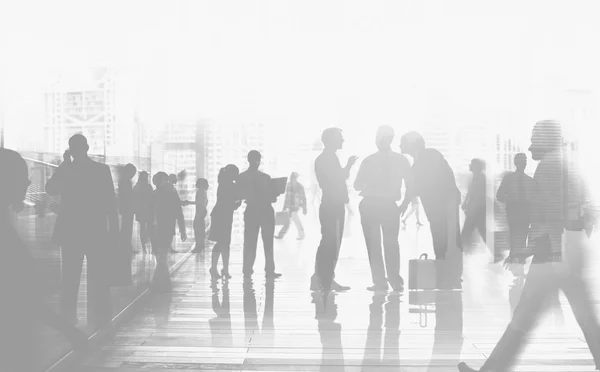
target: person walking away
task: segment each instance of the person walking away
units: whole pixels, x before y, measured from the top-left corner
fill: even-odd
[[[149,182],[149,174],[145,170],[139,173],[137,182],[133,189],[134,199],[134,211],[136,220],[139,225],[139,231],[143,254],[147,253],[146,247],[149,241],[151,224],[153,216],[152,205],[152,199],[153,189]]]
[[[175,224],[179,226],[180,237],[182,242],[186,242],[187,238],[181,205],[178,195],[172,192],[172,187],[169,183],[167,174],[160,171],[157,175],[157,183],[155,207],[155,238],[157,245],[157,249],[153,247],[157,260],[157,265],[151,286],[154,291],[159,293],[163,293],[171,291],[171,283],[170,279],[167,259],[169,246],[175,235]]]
[[[485,162],[481,159],[476,158],[471,161],[469,168],[473,175],[471,184],[464,202],[461,207],[464,212],[466,217],[461,234],[461,239],[463,243],[468,242],[471,251],[473,247],[473,240],[474,230],[477,229],[483,241],[486,242],[486,217],[486,187],[485,166]]]
[[[357,156],[351,156],[348,160],[346,166],[342,168],[336,152],[343,147],[344,140],[341,129],[332,127],[324,130],[321,137],[324,148],[322,152],[315,160],[315,172],[319,186],[322,191],[321,203],[319,209],[319,216],[322,237],[318,248],[315,260],[315,272],[311,278],[311,291],[325,290],[344,291],[351,287],[341,285],[335,281],[335,269],[339,256],[344,231],[345,215],[345,206],[349,201],[347,181],[351,169],[357,160]]]
[[[230,247],[234,212],[240,207],[241,203],[237,194],[235,182],[239,175],[239,170],[237,166],[230,164],[220,169],[218,178],[217,201],[211,213],[211,226],[208,239],[215,242],[212,252],[210,273],[213,280],[220,278],[230,279],[229,268]],[[223,263],[223,268],[220,275],[216,267],[221,256]]]
[[[528,243],[528,254],[533,256],[521,297],[508,327],[496,346],[479,371],[507,371],[511,369],[525,346],[528,336],[532,332],[540,317],[548,306],[548,298],[561,289],[567,298],[593,357],[596,370],[600,370],[600,328],[591,297],[590,285],[584,278],[590,245],[590,235],[597,222],[597,211],[592,202],[581,173],[577,168],[575,153],[568,153],[565,149],[561,123],[554,121],[546,120],[535,123],[532,132],[530,150],[533,160],[540,161],[533,176],[536,186],[531,211],[531,227]],[[469,372],[476,371],[464,363],[460,363],[457,368],[461,372]]]
[[[290,221],[293,221],[298,232],[297,240],[303,240],[305,237],[305,231],[299,213],[301,209],[305,216],[307,213],[307,203],[304,186],[297,181],[299,176],[297,172],[292,172],[290,176],[290,181],[287,185],[283,210],[290,213],[290,218],[288,219],[275,238],[280,240],[284,237],[290,226]]]
[[[363,198],[359,205],[362,226],[367,248],[373,283],[368,289],[373,291],[388,290],[388,282],[395,291],[403,291],[404,281],[400,274],[400,249],[398,241],[400,224],[400,212],[397,203],[401,200],[403,182],[407,184],[407,188],[412,186],[410,163],[402,154],[392,151],[391,146],[395,133],[391,126],[380,126],[376,135],[376,144],[378,151],[364,159],[361,164],[354,184],[355,188]],[[382,255],[382,241],[385,259]]]

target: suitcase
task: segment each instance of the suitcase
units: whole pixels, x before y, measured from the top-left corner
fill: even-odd
[[[428,259],[428,254],[424,253],[420,255],[419,259],[415,259],[409,260],[409,290],[433,290],[437,288],[436,267],[436,260]]]

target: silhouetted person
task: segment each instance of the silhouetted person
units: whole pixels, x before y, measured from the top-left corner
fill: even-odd
[[[318,329],[320,340],[322,347],[322,355],[320,371],[345,371],[345,364],[341,333],[342,329],[341,324],[335,322],[338,314],[337,305],[335,302],[336,293],[328,293],[312,292],[312,302],[315,306],[315,318],[318,323]]]
[[[426,216],[429,220],[436,260],[446,260],[448,252],[455,246],[461,251],[456,253],[444,266],[448,271],[438,272],[438,287],[461,288],[462,264],[462,247],[460,239],[459,211],[460,199],[460,192],[456,184],[454,173],[446,160],[438,150],[425,147],[425,142],[422,136],[416,132],[409,132],[402,136],[400,145],[402,153],[412,156],[414,160],[412,168],[414,180],[413,186],[406,190],[406,195],[400,207],[401,215],[405,212],[410,202],[416,197],[420,197]]]
[[[175,226],[178,225],[181,239],[184,243],[187,237],[183,215],[180,200],[177,194],[173,193],[172,187],[169,183],[167,174],[160,171],[157,175],[157,188],[155,192],[154,210],[155,216],[155,228],[154,233],[157,247],[153,247],[153,251],[157,258],[157,265],[152,283],[152,289],[157,292],[167,292],[171,290],[171,284],[168,267],[167,256],[169,247],[176,233]]]
[[[130,163],[121,169],[121,176],[118,183],[118,193],[119,209],[121,216],[120,243],[123,248],[132,251],[131,240],[132,239],[134,210],[134,196],[132,182],[133,177],[136,175],[137,171],[136,167]]]
[[[590,295],[590,286],[584,278],[587,252],[590,248],[589,236],[597,221],[582,175],[578,172],[576,163],[565,150],[561,124],[553,121],[540,121],[535,124],[532,133],[530,150],[533,160],[540,161],[533,177],[536,182],[535,196],[532,204],[531,217],[532,222],[528,246],[533,257],[522,294],[511,321],[502,337],[482,367],[479,371],[506,371],[511,369],[526,343],[528,335],[534,328],[548,304],[548,298],[561,288],[570,304],[576,319],[583,333],[596,365],[596,370],[600,369],[600,328]],[[462,372],[475,371],[461,362],[457,368]]]
[[[168,181],[171,185],[175,186],[178,182],[177,175],[173,174],[169,174],[168,177]]]
[[[414,213],[416,218],[417,226],[418,227],[422,226],[420,214],[420,204],[419,199],[420,198],[416,197],[410,202],[410,208],[402,220],[403,227],[406,227],[406,222]]]
[[[391,144],[395,135],[393,128],[386,126],[380,126],[376,135],[376,144],[379,151],[364,159],[361,164],[354,185],[355,189],[359,191],[363,198],[359,206],[362,226],[367,248],[373,283],[369,290],[388,290],[388,282],[395,291],[403,291],[404,281],[400,274],[400,254],[398,241],[400,224],[400,212],[396,203],[402,199],[402,186],[405,181],[410,188],[411,176],[410,163],[404,156],[391,150]],[[382,242],[385,258],[385,262],[382,254]]]
[[[258,169],[261,163],[261,154],[255,150],[251,150],[247,156],[249,168],[238,176],[238,190],[242,198],[246,203],[244,215],[243,271],[245,278],[251,277],[256,257],[259,231],[261,233],[265,256],[265,272],[267,277],[277,278],[282,275],[275,272],[274,251],[274,241],[275,217],[272,203],[276,202],[277,198],[272,182],[272,178]]]
[[[236,186],[235,182],[239,175],[239,170],[237,166],[230,164],[220,169],[218,178],[217,201],[211,213],[211,227],[208,239],[215,242],[212,252],[210,273],[212,278],[216,279],[220,277],[227,279],[231,278],[229,271],[229,264],[231,237],[234,211],[240,207],[241,203],[237,194]],[[219,257],[222,257],[223,264],[223,268],[220,275],[217,268]]]
[[[51,195],[60,195],[61,203],[54,230],[53,242],[61,246],[62,264],[62,279],[60,305],[61,313],[71,324],[77,324],[77,300],[84,256],[87,260],[87,291],[89,320],[91,324],[99,325],[110,320],[112,313],[112,307],[107,277],[110,273],[109,261],[110,253],[118,248],[119,226],[117,204],[112,176],[108,166],[91,160],[87,154],[89,148],[86,138],[79,133],[69,139],[69,148],[63,155],[64,160],[46,184],[46,192]]]
[[[483,241],[486,242],[486,189],[485,162],[481,159],[472,159],[469,169],[472,173],[472,181],[465,200],[461,207],[465,213],[465,220],[461,234],[461,239],[463,243],[468,242],[472,245],[473,234],[475,229],[477,229]]]
[[[299,214],[301,209],[305,216],[307,213],[307,203],[304,186],[298,182],[298,173],[294,172],[290,175],[290,180],[287,185],[283,210],[290,212],[290,218],[286,220],[286,221],[276,237],[278,239],[282,239],[288,231],[291,221],[293,221],[298,232],[298,240],[304,239],[305,235],[305,231]]]
[[[206,221],[208,201],[207,192],[209,185],[207,180],[203,178],[199,178],[196,182],[196,186],[197,190],[195,200],[194,202],[186,201],[185,200],[184,205],[188,205],[192,204],[196,206],[195,214],[193,224],[195,239],[195,245],[192,252],[198,253],[205,249],[206,231]]]
[[[509,173],[504,176],[496,195],[496,199],[500,202],[505,204],[509,230],[509,240],[510,252],[506,262],[524,263],[526,255],[526,244],[531,222],[531,211],[535,190],[535,180],[524,172],[527,165],[527,156],[523,152],[515,155],[514,162],[516,168],[515,172]]]
[[[315,262],[315,272],[311,278],[311,290],[336,290],[341,291],[350,289],[350,287],[340,285],[335,280],[335,268],[337,264],[343,236],[345,219],[345,205],[349,202],[348,189],[346,182],[349,177],[350,171],[358,158],[354,155],[348,159],[346,166],[342,168],[336,152],[343,147],[344,139],[340,128],[329,128],[323,131],[321,138],[324,148],[322,152],[315,161],[315,171],[318,183],[322,191],[321,203],[319,209],[319,216],[322,237],[317,252]]]
[[[0,300],[2,304],[0,308],[0,369],[4,371],[19,372],[29,372],[39,369],[39,360],[37,332],[38,320],[64,334],[75,348],[84,348],[87,343],[87,337],[83,332],[69,324],[61,317],[54,313],[44,301],[41,290],[43,281],[35,269],[37,263],[13,226],[10,217],[10,208],[20,208],[24,200],[29,184],[27,164],[19,154],[11,150],[0,148],[0,174],[4,175],[0,180],[0,241]]]
[[[140,237],[143,253],[147,253],[146,246],[150,238],[150,232],[153,215],[153,208],[152,201],[153,187],[149,184],[148,173],[149,172],[143,171],[138,174],[138,180],[133,190],[134,196],[134,210],[137,222],[139,223]]]

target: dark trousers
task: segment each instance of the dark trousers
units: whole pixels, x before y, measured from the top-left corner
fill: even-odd
[[[527,240],[529,232],[530,221],[529,218],[523,218],[519,216],[512,216],[508,215],[509,237],[509,245],[511,254],[522,255],[527,245]]]
[[[243,273],[246,277],[252,275],[257,252],[257,247],[259,231],[262,237],[265,257],[265,271],[267,274],[275,272],[274,253],[274,242],[275,220],[274,210],[271,205],[261,207],[247,206],[244,215],[244,225],[243,262]]]
[[[206,235],[205,237],[206,227],[206,219],[202,216],[196,216],[194,220],[194,226],[193,224],[195,239],[195,250],[201,250],[205,248],[205,243]]]
[[[367,248],[373,283],[376,285],[387,285],[388,279],[394,288],[400,285],[400,256],[398,239],[399,233],[400,216],[399,209],[395,201],[383,201],[364,199],[359,203],[359,209],[361,216],[361,222]],[[385,266],[382,254],[382,239],[385,258]]]
[[[131,242],[132,238],[133,228],[134,214],[125,214],[121,216],[120,242],[121,246],[125,248],[131,248]]]
[[[168,232],[164,228],[162,232],[160,228],[156,232],[155,238],[153,244],[153,253],[155,254],[157,263],[152,280],[151,287],[153,291],[161,293],[166,293],[171,291],[172,287],[169,270],[168,259],[168,253],[169,247],[173,240],[174,236],[173,234]]]
[[[526,342],[528,334],[533,330],[542,314],[552,302],[551,300],[559,290],[563,291],[573,311],[575,317],[583,333],[597,367],[600,367],[600,328],[591,298],[589,285],[583,277],[584,273],[582,268],[585,262],[584,252],[588,239],[583,232],[568,232],[565,241],[567,253],[563,257],[563,262],[547,262],[540,260],[538,255],[534,255],[519,302],[514,311],[512,320],[504,334],[481,370],[495,370],[502,371],[509,370],[513,365]],[[549,239],[539,239],[539,244],[551,244]]]
[[[319,211],[319,215],[322,237],[317,251],[315,263],[315,272],[320,281],[321,285],[324,289],[329,289],[333,281],[335,268],[338,260],[343,235],[345,219],[345,207],[344,203],[327,203],[320,204]]]
[[[107,277],[110,270],[107,260],[106,251],[105,247],[91,247],[87,250],[72,246],[63,246],[61,250],[62,260],[62,278],[60,296],[60,307],[61,315],[68,320],[73,320],[77,318],[77,302],[84,256],[87,258],[87,296],[88,324],[98,326],[110,320],[112,313],[112,308],[110,292]]]

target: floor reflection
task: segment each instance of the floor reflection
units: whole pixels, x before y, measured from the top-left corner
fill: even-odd
[[[341,324],[335,322],[338,315],[337,306],[335,301],[337,294],[333,292],[312,292],[312,302],[315,306],[315,317],[322,347],[322,354],[320,366],[320,371],[345,371],[344,364],[344,356],[341,333],[342,328]]]
[[[367,330],[367,336],[362,364],[363,368],[380,366],[399,366],[399,341],[401,332],[400,329],[400,294],[395,292],[390,294],[382,292],[377,292],[373,295],[371,304],[369,306],[369,324]],[[382,332],[385,327],[385,334]]]
[[[230,294],[229,285],[227,281],[223,283],[221,291],[219,290],[217,281],[213,280],[211,284],[212,294],[212,309],[216,316],[208,320],[212,340],[211,345],[216,346],[224,346],[228,347],[233,346],[232,327],[231,321],[230,298]],[[219,293],[221,292],[222,296],[222,300],[219,299]]]

